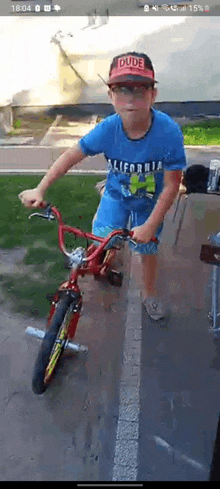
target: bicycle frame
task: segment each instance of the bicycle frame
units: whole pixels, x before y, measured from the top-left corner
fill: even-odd
[[[64,224],[62,220],[62,216],[60,212],[56,207],[52,206],[51,210],[56,217],[58,221],[58,238],[59,246],[60,250],[64,255],[69,256],[64,244],[64,239],[65,233],[69,233],[73,234],[77,237],[82,238],[93,241],[97,241],[101,244],[99,246],[91,245],[87,250],[85,257],[84,265],[76,268],[75,270],[71,270],[69,281],[73,285],[73,290],[78,291],[77,286],[77,280],[79,276],[83,276],[87,274],[98,275],[103,267],[102,262],[100,265],[99,260],[105,248],[111,239],[116,236],[121,236],[126,233],[127,235],[131,237],[133,233],[127,230],[120,229],[112,231],[108,236],[104,238],[96,236],[92,233],[82,231],[81,229],[69,226]],[[119,249],[116,245],[112,249]]]
[[[59,248],[62,253],[69,258],[71,258],[72,254],[67,252],[65,245],[65,233],[73,234],[77,237],[93,241],[100,242],[99,247],[92,244],[86,249],[81,249],[84,253],[84,259],[75,266],[71,268],[70,275],[67,281],[62,283],[55,294],[52,300],[46,326],[46,329],[48,329],[58,301],[61,293],[70,293],[73,301],[73,308],[72,321],[70,319],[68,335],[69,339],[74,337],[75,332],[79,317],[82,304],[82,296],[78,284],[78,277],[86,275],[105,276],[107,271],[113,260],[117,249],[121,248],[114,246],[107,251],[104,261],[101,258],[105,248],[109,243],[111,239],[117,236],[120,236],[124,239],[129,238],[131,239],[133,232],[126,229],[122,229],[114,230],[105,238],[93,235],[93,233],[85,232],[78,228],[72,227],[63,223],[61,212],[57,208],[46,203],[42,203],[40,207],[49,209],[47,216],[38,214],[32,214],[49,219],[50,219],[50,211],[55,216],[58,222],[58,238]],[[157,238],[153,237],[152,241],[158,242]]]
[[[82,296],[78,284],[78,277],[87,274],[98,276],[103,268],[103,263],[100,264],[100,258],[105,247],[113,236],[122,235],[122,230],[113,231],[108,237],[104,238],[98,237],[91,233],[87,233],[78,228],[72,227],[63,223],[61,212],[56,207],[51,206],[52,213],[56,216],[58,223],[58,237],[59,249],[65,256],[69,256],[64,244],[65,238],[65,233],[75,234],[75,236],[100,242],[100,246],[90,245],[87,251],[84,264],[71,270],[68,280],[62,283],[55,294],[52,300],[46,326],[46,329],[48,329],[61,293],[65,293],[67,292],[71,293],[76,306],[73,310],[72,318],[69,323],[68,335],[68,339],[72,339],[74,337],[79,318],[82,305]],[[104,268],[107,269],[114,256],[111,255],[105,264]],[[115,255],[116,250],[112,250]]]
[[[37,338],[44,339],[36,360],[32,380],[32,388],[35,394],[41,394],[46,391],[47,386],[51,379],[58,360],[62,354],[63,350],[67,348],[75,352],[88,352],[88,347],[70,341],[74,338],[80,315],[82,304],[82,295],[78,285],[78,277],[87,274],[104,277],[106,275],[110,283],[116,286],[122,286],[122,273],[117,271],[112,268],[113,259],[117,249],[121,249],[116,246],[114,240],[110,242],[112,238],[119,236],[124,240],[127,239],[131,240],[133,232],[126,229],[113,230],[106,238],[96,236],[92,233],[85,232],[80,229],[69,226],[63,223],[62,216],[60,212],[57,208],[44,202],[40,207],[46,208],[44,214],[35,213],[28,217],[30,218],[35,215],[49,220],[57,218],[58,224],[58,238],[59,248],[62,253],[69,258],[70,272],[69,279],[62,283],[52,298],[51,304],[46,326],[46,332],[30,327],[26,328],[26,333]],[[78,237],[93,241],[91,245],[86,248],[79,247],[68,253],[64,244],[65,233],[73,234]],[[152,238],[153,241],[158,241],[157,238]],[[99,242],[98,246],[93,242]]]

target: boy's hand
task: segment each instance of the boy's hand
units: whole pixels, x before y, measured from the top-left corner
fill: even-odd
[[[41,191],[37,188],[34,189],[26,190],[20,193],[18,196],[24,206],[28,208],[35,208],[39,207],[42,202],[44,201],[44,197]]]
[[[138,243],[146,243],[150,241],[154,236],[154,233],[151,228],[149,228],[145,222],[143,225],[132,228],[131,231],[133,232],[132,239]]]

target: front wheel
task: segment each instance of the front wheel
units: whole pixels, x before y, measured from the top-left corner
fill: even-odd
[[[45,334],[40,350],[35,363],[32,379],[32,389],[35,394],[41,394],[45,392],[48,386],[56,365],[63,351],[68,336],[69,322],[70,298],[66,296],[58,302],[56,309],[52,318],[49,330]]]

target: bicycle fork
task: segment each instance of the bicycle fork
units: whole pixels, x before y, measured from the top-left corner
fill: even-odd
[[[64,282],[56,294],[51,297],[48,297],[49,300],[53,298],[55,300],[51,302],[51,307],[49,315],[47,321],[46,331],[43,331],[36,328],[29,327],[25,330],[26,334],[31,335],[29,336],[34,336],[39,339],[43,340],[49,328],[51,320],[55,311],[56,307],[56,299],[58,299],[60,293],[66,293],[67,291],[66,287],[69,285],[69,282]],[[79,318],[79,313],[81,309],[82,305],[81,294],[78,301],[78,296],[76,297],[77,301],[76,303],[72,303],[72,308],[71,312],[73,313],[73,317],[68,319],[70,319],[69,329],[68,333],[73,337],[75,333],[76,328]],[[88,352],[88,347],[78,343],[72,342],[69,338],[65,340],[61,340],[63,348],[71,350],[75,352]],[[78,316],[75,323],[74,319],[77,314]],[[72,294],[72,292],[68,291]]]

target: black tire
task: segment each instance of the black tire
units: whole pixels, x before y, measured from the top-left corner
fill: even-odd
[[[32,389],[35,394],[41,394],[45,392],[49,384],[44,382],[45,374],[55,342],[70,304],[71,301],[69,295],[61,299],[58,303],[56,309],[52,318],[50,328],[46,333],[36,360],[33,372],[32,379]],[[59,358],[63,351],[64,346],[60,351],[55,363],[56,365]]]

